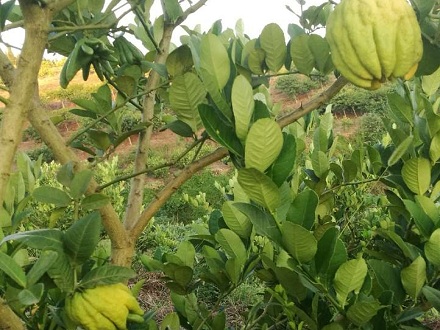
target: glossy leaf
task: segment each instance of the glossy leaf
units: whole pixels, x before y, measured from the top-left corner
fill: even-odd
[[[171,96],[169,96],[171,108],[177,115],[178,119],[188,124],[192,129],[194,133],[201,127],[201,122],[198,110],[198,106],[205,100],[206,94],[206,90],[199,78],[193,73],[189,73],[176,77],[171,85],[169,92]]]
[[[1,271],[14,281],[17,284],[21,287],[24,288],[26,287],[27,283],[26,275],[22,269],[16,262],[13,258],[8,255],[7,254],[0,251],[0,267]]]
[[[277,223],[274,217],[270,214],[262,211],[261,209],[254,205],[245,203],[237,203],[233,205],[246,215],[252,223],[254,227],[257,234],[268,237],[274,242],[281,245],[281,233]]]
[[[276,160],[282,149],[283,145],[283,137],[280,126],[273,120],[268,118],[264,118],[256,121],[251,127],[246,140],[245,151],[245,162],[247,168],[253,168],[263,172]]]
[[[39,257],[27,274],[27,279],[28,285],[32,285],[36,283],[51,267],[55,262],[59,254],[55,251],[50,250],[42,251]]]
[[[323,178],[326,176],[330,169],[330,164],[326,155],[323,151],[316,150],[311,154],[312,167],[315,174],[318,178]]]
[[[425,297],[434,308],[438,311],[440,311],[440,291],[434,288],[428,286],[424,286],[422,289],[422,292]]]
[[[216,141],[227,148],[231,152],[238,156],[242,156],[244,152],[243,147],[237,136],[235,134],[234,128],[228,123],[222,119],[223,115],[216,109],[210,106],[202,103],[199,107],[199,112],[204,126],[209,135]]]
[[[339,237],[339,231],[334,227],[331,228],[326,230],[326,231],[318,242],[317,248],[317,252],[315,258],[315,263],[317,271],[321,277],[325,278],[328,280],[333,279],[334,275],[336,271],[343,263],[347,261],[347,252],[345,246],[343,242]]]
[[[414,125],[413,111],[411,106],[408,101],[401,96],[396,92],[394,92],[387,95],[389,107],[392,113],[397,118],[401,121],[410,125]]]
[[[64,191],[60,189],[54,187],[48,186],[41,186],[36,188],[33,192],[33,196],[37,201],[42,203],[53,204],[59,207],[66,206],[71,203],[71,199],[69,195]]]
[[[173,285],[174,284],[179,285],[175,287],[177,291],[184,293],[186,292],[186,288],[190,283],[192,279],[194,272],[192,268],[187,266],[179,265],[172,263],[166,263],[163,268],[163,272],[168,278],[172,280],[172,283],[168,282],[167,285],[169,284]],[[168,286],[173,290],[174,287]]]
[[[245,247],[239,236],[232,231],[228,229],[220,229],[215,235],[216,240],[229,256],[231,258],[236,258],[239,262],[244,264],[247,255]]]
[[[440,267],[440,228],[437,228],[431,235],[428,241],[425,243],[424,248],[425,253],[426,257],[430,263],[437,267]]]
[[[181,75],[187,72],[191,69],[194,64],[190,48],[186,45],[182,45],[171,52],[167,58],[166,63],[167,70],[170,75],[175,77],[176,76]]]
[[[237,179],[239,184],[250,198],[257,203],[265,207],[271,211],[275,211],[280,205],[281,198],[279,190],[277,185],[268,177],[256,169],[252,168],[248,168],[244,169],[240,169],[238,172],[238,176]]]
[[[283,145],[278,157],[273,163],[270,169],[269,175],[274,182],[279,186],[281,186],[289,176],[291,174],[295,164],[296,158],[296,140],[292,135],[288,134],[283,134]]]
[[[252,224],[246,215],[239,211],[234,205],[235,203],[231,201],[227,201],[223,204],[222,209],[223,217],[226,224],[229,228],[241,237],[246,239],[250,236],[252,228]]]
[[[254,109],[255,104],[253,94],[252,86],[244,76],[240,75],[235,78],[232,88],[231,97],[233,113],[234,113],[235,126],[235,130],[236,134],[241,141],[245,141],[248,133],[250,124]]]
[[[316,34],[310,34],[308,40],[308,44],[310,51],[313,55],[316,69],[325,74],[329,73],[333,68],[332,62],[330,54],[330,48],[325,38],[322,37]]]
[[[414,137],[411,135],[406,138],[396,147],[391,155],[388,160],[388,166],[392,166],[395,164],[406,154],[413,143]]]
[[[63,251],[63,232],[57,229],[39,229],[41,230],[26,231],[13,234],[7,236],[0,242],[1,244],[8,241],[15,241],[20,242],[24,244],[29,247],[37,249],[50,249],[58,251]]]
[[[94,212],[78,220],[70,227],[65,231],[64,240],[65,247],[67,252],[70,256],[73,263],[80,264],[89,258],[93,253],[99,240],[101,229],[101,221],[99,213]]]
[[[358,294],[363,285],[366,276],[368,271],[366,261],[362,258],[354,259],[347,261],[340,266],[336,272],[334,280],[334,287],[336,292],[337,298],[341,306],[345,306],[346,301],[348,297],[349,293],[353,292],[356,294]]]
[[[113,284],[126,281],[136,275],[134,271],[130,268],[113,265],[102,265],[104,266],[97,267],[88,272],[80,281],[79,286],[84,289],[92,288],[98,285],[106,285]]]
[[[75,174],[73,178],[69,187],[71,196],[74,199],[79,199],[83,196],[86,191],[93,176],[93,172],[90,170],[84,170]]]
[[[318,205],[319,199],[317,194],[313,190],[307,189],[298,194],[295,198],[290,206],[287,216],[287,220],[294,223],[298,224],[311,231],[315,223],[316,211]]]
[[[374,273],[374,280],[381,289],[383,293],[383,291],[391,290],[393,293],[393,303],[398,306],[402,304],[406,296],[405,292],[400,280],[400,269],[397,267],[385,261],[375,259],[371,259],[367,262]]]
[[[303,227],[299,225],[287,221],[283,223],[281,230],[283,245],[287,252],[300,263],[306,263],[312,260],[316,253],[317,249],[317,242],[315,238],[311,232]]]
[[[431,179],[431,165],[428,159],[422,158],[413,158],[405,162],[402,169],[402,176],[405,183],[412,192],[419,195],[423,195],[429,188]]]
[[[192,268],[194,263],[195,257],[196,252],[194,246],[188,241],[183,241],[179,246],[175,254],[181,261],[183,265]]]
[[[265,61],[267,66],[271,71],[275,73],[279,71],[284,64],[287,53],[285,42],[284,33],[280,27],[275,23],[270,23],[264,27],[260,35],[259,39],[261,48],[265,51]]]
[[[307,75],[311,73],[314,67],[315,63],[313,54],[310,49],[308,44],[310,36],[305,34],[297,36],[291,40],[290,52],[293,62],[298,70],[300,72]]]
[[[103,194],[99,193],[95,193],[85,197],[81,202],[81,208],[85,210],[96,210],[106,205],[110,202],[110,198],[107,196]]]
[[[371,299],[366,300],[357,302],[350,306],[347,312],[347,318],[357,326],[362,326],[368,323],[377,313],[381,308],[380,302],[371,297]]]
[[[401,281],[404,288],[408,295],[415,299],[419,296],[420,292],[424,285],[426,281],[426,263],[423,257],[420,256],[414,260],[410,265],[402,269],[401,274]]]
[[[419,205],[410,200],[405,200],[403,201],[404,203],[406,208],[410,213],[415,223],[421,234],[427,238],[430,236],[434,228],[434,223],[430,218]]]
[[[42,283],[37,283],[27,288],[22,290],[18,293],[17,297],[21,304],[28,306],[36,304],[40,301],[43,296],[44,292],[44,284]]]
[[[230,63],[228,54],[225,47],[220,40],[219,37],[213,34],[207,34],[202,37],[200,44],[200,69],[206,72],[212,77],[215,84],[217,90],[222,90],[225,86],[229,79],[230,73]]]
[[[440,132],[437,132],[432,139],[431,142],[429,149],[429,157],[431,161],[432,164],[436,163],[440,158]]]

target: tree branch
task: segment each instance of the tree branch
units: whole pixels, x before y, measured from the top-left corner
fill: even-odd
[[[200,1],[191,6],[186,10],[184,12],[176,21],[173,25],[177,26],[181,24],[186,20],[188,16],[200,9],[203,5],[205,5],[208,0],[200,0]]]
[[[197,172],[213,163],[222,159],[228,155],[228,149],[221,147],[210,154],[190,164],[178,175],[167,184],[162,189],[150,203],[142,213],[137,222],[126,228],[130,231],[129,236],[136,239],[142,232],[156,212],[162,207],[172,194]],[[310,101],[302,105],[292,112],[276,120],[280,126],[284,127],[292,123],[326,103],[342,89],[348,82],[345,78],[339,77],[329,88],[311,99]]]

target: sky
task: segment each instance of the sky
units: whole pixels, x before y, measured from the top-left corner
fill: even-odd
[[[241,18],[244,23],[245,33],[252,38],[258,37],[264,26],[270,23],[277,23],[287,34],[287,26],[291,23],[298,23],[297,17],[292,13],[286,9],[286,4],[296,12],[300,13],[300,6],[297,0],[208,0],[206,4],[191,16],[183,23],[191,29],[200,24],[203,31],[207,31],[215,21],[221,19],[224,30],[229,27],[234,29],[236,22]],[[6,42],[18,47],[22,43],[23,33],[16,29],[10,33],[2,33],[2,39]],[[160,10],[160,1],[156,0],[151,13],[152,17],[158,16]],[[325,2],[325,0],[306,0],[305,8]],[[178,35],[184,33],[183,29],[178,28],[175,32],[176,36],[173,41],[178,41]]]

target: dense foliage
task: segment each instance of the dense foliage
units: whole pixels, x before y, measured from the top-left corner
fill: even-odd
[[[269,77],[284,72],[329,76],[334,69],[327,39],[313,32],[325,24],[334,7],[330,2],[300,10],[300,25],[289,25],[289,42],[278,24],[268,24],[257,38],[250,40],[239,21],[235,30],[223,28],[219,20],[205,33],[187,28],[179,47],[171,44],[172,31],[207,1],[161,1],[163,16],[150,18],[151,1],[123,4],[127,12],[135,12],[135,23],[126,27],[118,26],[122,18],[115,9],[119,2],[58,0],[35,3],[23,0],[1,3],[0,28],[5,29],[8,20],[13,22],[11,28],[24,19],[27,37],[16,66],[0,51],[0,74],[10,95],[2,112],[0,132],[0,270],[0,326],[15,329],[75,329],[80,319],[65,312],[71,296],[134,278],[133,259],[147,270],[160,273],[170,292],[173,310],[162,319],[156,319],[154,311],[146,311],[140,324],[118,318],[118,327],[134,329],[224,329],[232,326],[224,307],[239,288],[254,282],[262,294],[247,307],[238,326],[243,329],[287,328],[292,329],[423,329],[422,316],[433,308],[440,312],[440,213],[439,209],[440,109],[440,40],[438,24],[440,5],[437,0],[411,1],[423,33],[424,53],[415,79],[408,81],[396,80],[386,93],[385,136],[371,144],[348,144],[333,132],[332,98],[348,83],[344,77],[332,78],[333,84],[291,113],[281,115],[268,90]],[[87,81],[93,70],[104,83],[89,96],[76,98],[69,114],[84,118],[84,126],[65,140],[59,135],[49,112],[42,107],[36,83],[43,53],[45,49],[68,57],[60,74],[60,86],[67,87],[79,71]],[[222,193],[210,203],[204,194],[211,186],[192,193],[184,185],[196,172],[223,158],[236,169],[231,182],[216,185]],[[42,157],[33,160],[16,152],[26,117],[60,164],[55,171],[43,170]],[[162,226],[163,215],[178,211],[171,219],[182,218],[188,202],[200,208],[188,220],[179,244],[155,236],[163,247],[155,249],[142,240]],[[188,147],[159,165],[151,152],[151,136],[158,120],[168,129],[188,141]],[[120,173],[113,167],[102,168],[120,144],[134,134],[139,136],[134,162]],[[153,174],[169,179],[152,195],[146,188],[147,176]],[[145,54],[123,35],[130,32],[148,50]],[[140,122],[123,123],[126,112],[141,113]],[[142,279],[132,285],[135,296],[144,287]],[[75,148],[89,154],[86,162],[76,157]],[[204,152],[206,141],[214,141],[218,148]],[[44,210],[38,224],[32,209]],[[95,322],[84,327],[92,329],[100,326]],[[175,192],[182,192],[182,198],[173,199]],[[115,301],[115,309],[125,302]]]

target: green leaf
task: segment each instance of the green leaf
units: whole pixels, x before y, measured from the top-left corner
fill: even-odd
[[[174,120],[169,122],[159,130],[162,131],[168,129],[169,129],[174,133],[180,136],[185,137],[193,137],[194,135],[193,129],[186,123],[180,120]]]
[[[234,206],[235,202],[231,201],[227,201],[222,205],[222,210],[223,218],[225,222],[229,229],[233,231],[241,237],[246,239],[250,236],[252,229],[252,224],[245,214],[241,212]]]
[[[350,182],[355,180],[358,174],[358,168],[356,164],[353,160],[343,160],[342,164],[343,166],[343,174],[344,182]]]
[[[93,129],[91,129],[87,131],[88,138],[89,137],[92,141],[93,145],[97,148],[103,151],[106,151],[112,144],[112,142],[110,136],[107,132],[102,131]]]
[[[316,34],[311,34],[308,38],[308,45],[310,50],[313,55],[316,68],[321,72],[325,74],[329,73],[333,68],[330,52],[330,48],[328,43],[326,39]]]
[[[294,223],[298,224],[311,231],[315,223],[316,214],[316,210],[318,206],[319,198],[317,194],[313,190],[307,189],[297,195],[293,201],[291,205],[287,214],[287,220]]]
[[[429,157],[431,161],[432,164],[435,164],[440,158],[440,132],[437,132],[432,139],[431,142],[429,150]]]
[[[271,214],[264,212],[261,209],[254,205],[245,203],[235,203],[234,206],[247,216],[252,223],[254,227],[257,234],[268,237],[274,242],[281,245],[281,233],[278,226],[277,222]]]
[[[347,261],[347,252],[343,241],[339,239],[339,231],[334,227],[333,227],[326,230],[324,234],[318,242],[317,247],[317,251],[315,257],[315,263],[317,272],[324,278],[328,280],[333,279],[336,271],[343,263]]]
[[[69,187],[70,189],[70,193],[73,199],[79,199],[83,196],[86,191],[93,176],[93,172],[90,170],[82,170],[84,171],[77,172],[74,176]]]
[[[422,289],[422,292],[425,297],[438,312],[440,312],[440,291],[438,290],[428,286],[424,286]]]
[[[382,292],[384,292],[389,290],[393,292],[393,302],[396,306],[400,306],[403,302],[406,296],[405,292],[400,280],[400,269],[393,265],[389,263],[382,260],[371,259],[367,262],[374,273],[375,286],[377,282],[377,286],[381,288]]]
[[[226,271],[232,283],[236,285],[239,284],[240,277],[243,267],[244,263],[243,261],[245,260],[240,260],[236,258],[231,258],[226,261],[225,266]]]
[[[21,287],[24,288],[26,287],[27,283],[26,275],[22,269],[16,262],[13,258],[8,255],[7,254],[0,251],[0,270],[9,277],[17,284]]]
[[[63,251],[58,251],[58,255],[54,263],[47,271],[47,273],[61,291],[66,292],[73,292],[75,286],[75,282],[74,271],[67,255]]]
[[[17,296],[20,303],[26,306],[28,306],[36,304],[40,301],[43,296],[44,292],[44,284],[42,283],[38,283],[20,291]]]
[[[63,186],[68,187],[70,186],[72,181],[74,177],[74,173],[73,169],[74,165],[73,162],[68,162],[60,167],[56,174],[56,178],[58,182],[60,182]]]
[[[312,167],[315,174],[318,178],[325,178],[330,169],[330,164],[328,160],[327,156],[324,152],[319,150],[315,150],[311,155]]]
[[[99,240],[101,229],[101,219],[99,213],[94,212],[78,220],[70,227],[65,231],[64,240],[64,244],[67,252],[75,264],[80,264],[87,260],[93,253]]]
[[[195,256],[196,252],[194,247],[191,243],[187,241],[183,241],[179,246],[175,254],[181,261],[183,265],[192,268],[194,264]]]
[[[277,123],[273,120],[268,118],[264,118],[256,121],[251,127],[246,138],[245,153],[245,162],[247,168],[254,168],[262,172],[263,172],[276,160],[282,149],[283,145],[283,137],[281,129]]]
[[[71,203],[71,199],[67,193],[60,189],[54,187],[46,186],[41,186],[36,188],[33,192],[33,196],[37,201],[42,203],[53,204],[58,207],[66,206]]]
[[[291,173],[295,164],[296,158],[296,140],[292,135],[288,134],[283,134],[283,146],[277,158],[270,169],[269,176],[277,185],[277,186],[281,186]]]
[[[27,280],[28,286],[35,284],[44,274],[46,272],[50,269],[55,262],[59,254],[55,251],[49,250],[45,250],[41,252],[39,257],[27,274]]]
[[[194,64],[190,48],[186,45],[182,45],[171,52],[167,58],[166,63],[167,70],[170,75],[174,77],[182,75],[190,70]]]
[[[440,66],[433,74],[425,76],[422,77],[422,87],[424,91],[428,96],[432,96],[437,92],[440,87]]]
[[[238,262],[244,264],[245,260],[246,262],[247,254],[246,249],[244,245],[239,236],[232,231],[228,229],[220,229],[215,235],[216,240],[225,251],[230,258],[236,258]]]
[[[180,322],[178,314],[176,312],[172,312],[168,314],[167,314],[163,320],[160,325],[160,330],[179,330],[180,328]]]
[[[379,228],[376,233],[388,239],[396,244],[407,258],[411,258],[409,259],[414,260],[418,257],[418,253],[417,250],[413,248],[410,244],[405,242],[398,234],[393,231],[389,230],[386,230]]]
[[[415,300],[419,296],[420,292],[424,285],[426,281],[426,263],[423,257],[420,256],[414,260],[409,266],[402,269],[401,274],[401,281],[404,288],[408,295]]]
[[[219,37],[213,34],[207,34],[202,36],[200,44],[200,67],[202,71],[206,71],[214,80],[217,90],[222,90],[228,82],[230,74],[230,65],[229,56],[224,46],[220,40]]]
[[[178,18],[183,14],[183,12],[182,8],[181,8],[178,0],[168,0],[163,2],[164,9],[165,15],[165,20],[169,23],[175,23]]]
[[[97,267],[88,272],[81,280],[79,283],[79,287],[85,289],[91,288],[95,287],[99,285],[108,285],[126,281],[132,278],[136,275],[134,271],[130,268],[112,265],[102,265],[104,266]]]
[[[411,105],[408,101],[396,92],[391,93],[387,94],[388,104],[392,114],[398,119],[403,122],[414,126],[414,122],[413,111]]]
[[[310,36],[305,34],[294,37],[291,41],[290,54],[295,65],[299,72],[307,75],[311,73],[313,69],[315,64],[315,60],[312,52],[309,47],[309,40]]]
[[[407,152],[409,150],[413,143],[414,137],[411,135],[406,138],[396,147],[391,155],[388,160],[388,166],[392,166],[398,162]]]
[[[410,213],[413,218],[415,223],[421,234],[427,238],[430,237],[431,234],[434,228],[434,224],[432,220],[430,218],[419,205],[410,200],[403,200],[404,204],[406,208]]]
[[[423,195],[429,188],[431,179],[431,166],[430,161],[424,158],[413,158],[405,162],[402,169],[402,176],[405,183],[412,192],[419,195]]]
[[[57,229],[40,229],[42,230],[37,230],[21,232],[9,235],[4,238],[0,243],[1,244],[8,241],[15,241],[20,242],[24,244],[29,247],[42,250],[47,249],[52,249],[58,251],[63,251],[63,232]]]
[[[243,147],[240,141],[236,135],[234,129],[227,121],[223,120],[224,115],[216,109],[210,106],[202,103],[199,107],[199,112],[204,126],[209,135],[216,141],[225,147],[231,152],[238,156],[242,156],[244,152]]]
[[[285,63],[285,59],[287,55],[287,52],[283,30],[275,23],[270,23],[264,27],[261,33],[259,38],[260,46],[264,51],[266,55],[265,57],[266,65],[272,72],[277,73]]]
[[[437,228],[431,235],[429,239],[425,244],[424,247],[425,255],[429,262],[436,266],[436,267],[440,267],[440,228]]]
[[[163,268],[163,271],[167,277],[171,279],[174,282],[178,284],[177,290],[180,291],[186,292],[186,288],[190,283],[192,279],[194,272],[192,267],[185,266],[172,263],[166,263]]]
[[[366,276],[368,271],[367,264],[363,258],[358,258],[347,261],[340,266],[336,272],[334,280],[334,287],[337,295],[337,299],[340,303],[342,307],[345,306],[346,301],[348,296],[350,292],[354,291],[355,294],[358,294],[363,285]]]
[[[317,242],[315,238],[312,233],[308,230],[299,225],[287,221],[282,224],[281,230],[283,245],[287,252],[300,263],[306,263],[312,260],[316,254],[317,248]]]
[[[201,125],[201,121],[198,110],[198,106],[205,100],[206,94],[206,89],[198,77],[193,73],[188,72],[183,75],[176,77],[173,81],[170,88],[169,93],[170,104],[172,109],[177,115],[178,119],[188,124],[192,128],[193,132],[197,132]]]
[[[357,326],[361,327],[369,322],[377,313],[381,309],[381,305],[379,301],[370,296],[370,299],[362,301],[357,302],[350,306],[347,312],[347,318]]]
[[[267,208],[272,212],[276,210],[280,205],[281,198],[279,190],[276,184],[268,177],[256,169],[252,168],[248,168],[244,169],[239,169],[238,174],[237,181],[249,197],[257,203]]]
[[[85,197],[81,202],[81,208],[85,210],[95,210],[100,208],[106,205],[110,202],[110,198],[107,196],[103,194],[99,193],[95,193]]]
[[[232,106],[234,116],[235,124],[235,131],[237,136],[241,141],[245,141],[249,130],[249,127],[253,113],[255,104],[253,96],[253,92],[251,84],[248,81],[243,75],[240,75],[235,78],[232,88],[231,96]]]
[[[259,75],[263,75],[265,71],[265,58],[266,54],[265,53],[261,48],[254,48],[249,51],[249,55],[247,58],[247,62],[249,69],[254,74]]]

